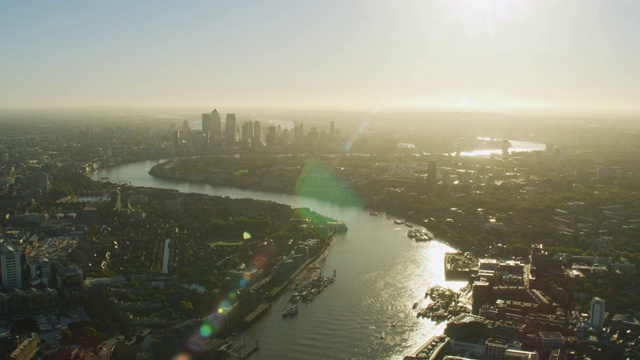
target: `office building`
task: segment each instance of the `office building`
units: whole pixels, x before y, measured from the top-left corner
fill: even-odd
[[[236,141],[236,118],[235,114],[231,113],[230,113],[226,115],[225,130],[225,135],[226,141],[228,145],[234,145]]]
[[[243,145],[248,145],[253,138],[254,137],[253,124],[251,121],[250,121],[243,123],[243,124],[241,128],[241,141]]]
[[[211,113],[211,120],[210,137],[213,138],[220,138],[222,133],[221,130],[221,119],[220,115],[217,110],[218,109],[214,109]]]
[[[191,131],[189,123],[187,120],[184,120],[182,126],[182,132],[185,138],[188,138],[190,135],[190,131]]]
[[[545,353],[549,353],[554,350],[562,348],[563,344],[563,335],[558,332],[539,332],[537,338],[538,349]]]
[[[204,134],[210,133],[212,124],[212,115],[208,113],[204,113],[203,115],[202,113],[202,130]]]
[[[331,121],[330,124],[330,136],[333,137],[337,134],[336,133],[335,121]]]
[[[277,127],[275,126],[271,126],[268,128],[268,132],[266,138],[266,143],[267,147],[272,147],[276,145],[277,135]]]
[[[304,143],[304,130],[303,123],[297,123],[299,124],[294,124],[294,135],[293,140],[295,144],[300,144]]]
[[[255,121],[253,124],[254,128],[254,137],[258,139],[260,139],[262,135],[261,130],[261,124],[259,121]]]
[[[285,146],[289,145],[291,141],[290,138],[290,133],[289,129],[285,129],[282,131],[281,142],[283,146]]]

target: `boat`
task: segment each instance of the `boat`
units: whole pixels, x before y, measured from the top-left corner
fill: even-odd
[[[289,307],[283,312],[283,318],[292,317],[298,314],[298,307],[295,305],[293,305]]]
[[[394,223],[397,224],[401,225],[404,224],[404,221],[399,219],[394,220]]]
[[[426,229],[422,228],[417,228],[413,229],[410,229],[407,233],[407,237],[414,239],[417,241],[428,241],[432,239],[431,235],[430,235]]]
[[[375,211],[372,211],[368,214],[371,216],[376,216],[379,214]]]
[[[410,228],[413,228],[413,225],[408,223],[405,223],[405,227],[406,226]]]

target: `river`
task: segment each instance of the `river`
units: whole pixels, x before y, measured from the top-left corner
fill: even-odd
[[[354,207],[342,207],[314,199],[291,195],[218,187],[202,184],[157,179],[147,174],[149,169],[159,161],[144,161],[99,170],[95,175],[96,180],[107,176],[112,182],[125,181],[137,186],[176,189],[183,192],[192,192],[236,198],[249,198],[274,201],[296,207],[307,207],[319,213],[346,222],[349,229],[345,234],[338,235],[329,250],[328,255],[320,264],[327,275],[337,272],[337,280],[310,303],[299,303],[299,313],[295,318],[283,319],[282,312],[288,306],[289,292],[273,303],[272,309],[239,337],[238,341],[246,340],[248,349],[259,339],[260,349],[251,359],[399,359],[413,351],[432,336],[442,333],[445,323],[437,324],[427,319],[418,319],[412,307],[413,303],[423,298],[426,290],[435,285],[443,285],[458,290],[465,282],[445,282],[444,277],[444,253],[454,249],[438,241],[416,242],[406,237],[407,226],[395,224],[383,214],[371,217],[368,211]]]

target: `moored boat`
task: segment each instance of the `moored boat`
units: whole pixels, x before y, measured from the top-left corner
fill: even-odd
[[[297,305],[291,305],[290,307],[286,309],[283,313],[283,318],[291,317],[297,315],[298,313],[298,309]]]

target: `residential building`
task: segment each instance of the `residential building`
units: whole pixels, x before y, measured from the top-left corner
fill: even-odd
[[[594,297],[591,302],[590,311],[589,316],[590,314],[590,323],[593,330],[599,333],[603,327],[605,316],[605,300],[598,297]]]

